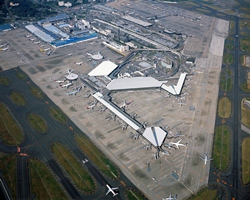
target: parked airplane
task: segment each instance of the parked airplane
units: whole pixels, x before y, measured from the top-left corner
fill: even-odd
[[[186,146],[186,144],[180,144],[181,140],[177,141],[179,142],[173,143],[175,142],[170,142],[171,145],[175,145],[179,150],[179,146]]]
[[[33,41],[35,40],[35,38],[31,38],[28,40]]]
[[[4,51],[9,50],[9,45],[8,47],[2,48],[0,48],[1,51]]]
[[[74,53],[69,53],[68,56],[72,56],[73,54]]]
[[[132,100],[129,102],[124,101],[122,105],[121,104],[120,108],[124,108],[132,103],[133,101]]]
[[[84,62],[74,62],[75,65],[80,65]]]
[[[88,93],[84,95],[84,98],[88,98],[92,95]]]
[[[177,199],[177,195],[176,195],[172,197],[171,192],[170,195],[168,198],[164,198],[161,200],[176,200]]]
[[[51,49],[49,48],[47,48],[42,50],[47,51]]]
[[[213,160],[211,157],[209,160],[208,153],[205,153],[205,157],[200,156],[201,159],[204,160],[205,166],[207,162]]]
[[[70,92],[64,93],[67,95],[76,95],[81,89],[81,87],[80,87],[75,90]]]
[[[34,42],[34,44],[39,44],[40,42],[41,41],[38,41]]]
[[[59,80],[55,80],[55,82],[60,83],[66,82],[64,81],[67,79],[62,80],[58,79]]]
[[[97,105],[94,104],[93,105],[87,106],[85,107],[88,109],[95,109],[93,108]]]
[[[26,38],[28,38],[32,36],[33,35],[28,34],[30,35],[25,35]]]
[[[106,193],[107,196],[110,192],[113,194],[113,198],[114,197],[120,193],[117,193],[113,190],[118,190],[119,188],[120,187],[111,188],[107,183],[106,186],[108,189],[108,191]]]
[[[88,161],[89,160],[86,159],[82,160],[83,164],[87,163]]]
[[[63,85],[59,85],[63,88],[66,87],[67,88],[71,86],[73,84],[71,82]]]

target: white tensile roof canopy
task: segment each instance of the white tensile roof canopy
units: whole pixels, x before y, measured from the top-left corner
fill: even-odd
[[[103,61],[103,62],[90,72],[89,73],[88,75],[91,76],[108,76],[111,72],[117,68],[117,65],[114,63],[110,61]]]
[[[161,146],[167,134],[164,130],[159,127],[147,127],[144,132],[143,134],[143,138],[144,136],[150,143],[156,147],[157,147]]]

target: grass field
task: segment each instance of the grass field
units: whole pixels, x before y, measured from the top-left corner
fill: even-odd
[[[242,83],[241,85],[241,89],[245,92],[250,93],[250,89],[248,88],[248,84],[246,83]]]
[[[246,108],[243,106],[243,102],[245,98],[243,100],[242,98],[241,105],[241,122],[246,126],[250,128],[250,110]],[[250,98],[247,98],[247,100],[250,100]]]
[[[23,74],[25,73],[18,72],[17,75],[17,77],[25,81],[27,79],[27,75]]]
[[[96,147],[90,140],[83,136],[78,134],[76,134],[75,137],[77,143],[80,147],[97,167],[103,174],[111,178],[115,178],[119,176],[119,171],[118,173],[117,169],[113,163]]]
[[[0,153],[0,169],[3,176],[3,177],[7,183],[10,189],[12,195],[12,199],[17,199],[16,182],[16,168],[17,164],[16,155],[12,155],[8,154],[8,155]]]
[[[241,27],[245,27],[250,30],[250,21],[248,20],[244,20],[242,21],[241,19],[240,25]]]
[[[39,99],[43,99],[44,98],[44,94],[41,89],[40,89],[37,87],[32,86],[30,89],[31,93],[37,98]]]
[[[8,78],[4,77],[0,77],[0,85],[7,86],[11,85],[10,84],[10,80]]]
[[[226,92],[230,91],[232,88],[232,71],[230,69],[226,68],[225,68],[221,71],[220,86],[221,90],[222,90]]]
[[[231,106],[232,108],[231,101],[226,97],[224,97],[219,100],[218,109],[218,115],[222,118],[229,118],[231,114]]]
[[[247,138],[243,140],[242,145],[242,176],[243,184],[248,184],[250,181],[250,138]]]
[[[250,38],[244,38],[240,40],[240,49],[245,52],[250,52]]]
[[[207,188],[205,189],[204,189],[198,192],[197,195],[196,195],[189,199],[190,200],[215,200],[216,198],[217,190],[210,190]]]
[[[58,183],[47,167],[41,162],[35,159],[29,159],[30,174],[31,188],[31,193],[36,195],[36,199],[58,199],[63,200],[63,199],[67,200],[68,199],[66,195],[63,191],[63,190]]]
[[[225,53],[223,57],[223,62],[227,65],[231,65],[233,62],[233,55],[229,53]]]
[[[76,185],[79,188],[85,193],[90,193],[94,192],[95,188],[95,185],[94,181],[89,173],[85,169],[75,158],[65,147],[60,144],[53,144],[52,146],[52,150],[56,158],[56,159],[62,166],[71,179]]]
[[[8,145],[18,145],[23,139],[23,135],[21,130],[6,107],[5,105],[0,102],[0,137],[3,143],[7,144]]]
[[[27,103],[25,98],[20,92],[16,91],[12,91],[10,95],[11,99],[16,105],[21,106],[25,106],[26,104]]]
[[[146,200],[149,198],[147,198],[142,194],[139,192],[135,190],[126,190],[125,194],[128,200]]]
[[[227,169],[230,159],[230,139],[231,135],[229,130],[226,126],[222,125],[216,128],[215,133],[213,147],[213,162],[216,168],[217,168],[222,171]]]
[[[28,120],[28,121],[33,128],[37,131],[41,133],[46,133],[46,132],[48,128],[46,122],[38,115],[34,113],[30,113],[32,114],[29,114],[27,118]]]
[[[58,108],[54,107],[50,107],[49,110],[50,115],[57,121],[61,123],[66,124],[67,122],[67,116]]]
[[[233,49],[234,48],[233,44],[232,44],[228,42],[225,44],[225,49],[229,51]]]

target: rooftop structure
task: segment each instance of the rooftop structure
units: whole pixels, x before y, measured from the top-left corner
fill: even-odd
[[[135,130],[136,130],[136,131],[140,129],[141,128],[137,125],[122,113],[111,105],[106,101],[103,99],[103,95],[102,94],[98,92],[99,93],[96,93],[92,96],[95,98],[106,107],[117,116],[121,119],[127,124]]]
[[[147,27],[153,25],[151,23],[143,21],[139,19],[133,18],[135,17],[127,16],[123,16],[122,18],[134,23],[135,23],[142,26]]]
[[[46,24],[44,27],[44,28],[49,31],[57,35],[60,35],[61,38],[69,38],[69,34],[68,36],[67,34],[63,32],[59,29],[56,27],[52,25],[47,26]]]
[[[71,73],[65,77],[70,81],[76,80],[78,77],[78,75],[73,73]]]
[[[48,34],[44,32],[35,26],[33,25],[28,25],[24,27],[30,31],[30,32],[34,34],[40,38],[44,41],[46,42],[50,42],[54,40],[54,38]]]
[[[48,22],[53,22],[67,20],[69,19],[69,16],[65,14],[61,14],[53,17],[48,18],[38,21],[39,26],[40,25]]]
[[[150,77],[136,77],[130,78],[124,77],[126,78],[115,79],[110,82],[107,86],[107,89],[112,91],[113,90],[123,90],[140,89],[153,88],[157,88],[161,87],[162,83],[154,78]]]
[[[4,31],[8,31],[13,29],[13,27],[9,24],[2,24],[4,25],[0,25],[0,32]]]
[[[159,127],[147,127],[144,132],[143,135],[143,137],[147,139],[150,143],[156,147],[160,147],[162,144],[167,134],[164,130]]]
[[[108,76],[111,72],[117,68],[117,65],[110,61],[104,61],[94,69],[87,75],[92,76]]]
[[[169,92],[174,95],[178,95],[180,94],[185,80],[186,74],[187,73],[182,73],[180,76],[180,77],[178,81],[177,85],[166,86],[165,84],[162,84],[161,88]]]
[[[152,77],[139,77],[127,78],[127,77],[113,80],[106,86],[108,90],[128,90],[137,89],[156,88],[161,88],[174,95],[179,95],[183,86],[185,80],[186,74],[187,73],[182,73],[178,81],[177,85],[172,85],[168,86],[163,83],[164,82],[159,81]]]
[[[87,53],[93,60],[99,60],[103,59],[103,57],[99,51],[97,54],[93,54]]]

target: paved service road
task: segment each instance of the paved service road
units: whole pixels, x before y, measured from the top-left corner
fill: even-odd
[[[63,143],[68,149],[72,151],[82,165],[81,161],[86,158],[82,152],[77,147],[74,140],[74,133],[75,132],[83,134],[77,126],[72,121],[68,119],[67,125],[55,121],[50,115],[48,110],[50,106],[56,106],[46,95],[43,100],[36,99],[30,92],[30,86],[35,86],[35,84],[28,78],[24,81],[17,77],[17,72],[23,73],[20,68],[16,68],[7,71],[1,72],[1,76],[7,76],[11,81],[11,85],[7,87],[0,86],[0,101],[6,105],[24,132],[25,137],[24,141],[20,144],[21,152],[26,154],[29,156],[38,158],[48,165],[49,167],[57,177],[67,192],[69,198],[74,199],[113,199],[112,195],[105,195],[107,190],[105,185],[109,184],[112,186],[120,186],[119,193],[121,194],[114,199],[125,199],[124,193],[126,188],[136,188],[120,171],[120,178],[113,180],[106,178],[92,165],[91,160],[87,158],[89,162],[85,164],[89,171],[97,181],[97,190],[94,194],[88,195],[81,193],[71,182],[66,176],[64,172],[55,161],[50,149],[51,145],[55,142]],[[17,174],[18,182],[17,186],[19,199],[28,199],[31,195],[29,190],[30,186],[29,181],[28,157],[18,156],[18,165]],[[35,113],[41,116],[46,121],[48,128],[48,130],[44,135],[33,130],[28,123],[27,116],[30,113]],[[27,105],[24,107],[19,107],[13,104],[8,96],[12,90],[17,90],[25,96],[27,100]],[[6,153],[16,153],[16,147],[12,147],[6,146],[0,143],[0,151]],[[69,127],[73,127],[74,132],[73,132]],[[121,182],[125,183],[126,187],[125,187]]]

